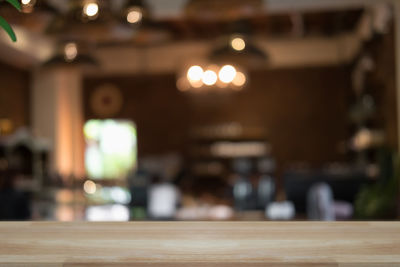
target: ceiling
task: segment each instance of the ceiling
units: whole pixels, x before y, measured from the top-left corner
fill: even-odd
[[[99,17],[95,20],[83,22],[72,15],[71,8],[81,0],[37,0],[35,10],[28,14],[18,12],[7,5],[0,4],[0,14],[13,24],[20,40],[15,45],[8,42],[4,36],[0,34],[1,57],[7,58],[8,54],[13,54],[14,62],[16,57],[26,61],[28,65],[34,62],[42,62],[56,53],[60,43],[71,41],[78,42],[88,51],[92,51],[105,61],[102,51],[113,55],[123,49],[131,51],[126,53],[136,54],[135,49],[146,49],[147,58],[155,57],[151,53],[161,53],[167,47],[172,51],[182,52],[182,44],[192,44],[192,48],[210,45],[217,39],[230,34],[240,33],[260,41],[262,47],[264,42],[276,43],[294,51],[301,50],[301,41],[298,48],[293,50],[293,40],[301,40],[306,43],[318,43],[323,52],[326,42],[330,41],[333,49],[349,36],[358,34],[366,15],[379,3],[387,3],[391,0],[268,0],[146,0],[149,13],[141,25],[132,27],[123,22],[120,17],[126,0],[97,0],[100,5]],[[203,47],[198,54],[207,49]],[[332,62],[337,62],[342,60],[336,59]],[[311,52],[314,47],[309,46]],[[265,43],[265,47],[271,46]]]
[[[330,36],[353,31],[363,12],[363,8],[354,6],[349,9],[328,9],[317,12],[304,10],[298,11],[294,8],[279,12],[270,12],[268,1],[254,0],[239,1],[235,0],[218,0],[162,1],[148,0],[148,6],[150,15],[141,26],[132,27],[123,23],[118,16],[123,7],[124,0],[97,0],[102,3],[99,17],[95,20],[86,22],[77,19],[71,11],[72,7],[71,2],[77,1],[56,0],[38,0],[34,12],[28,14],[20,13],[5,5],[0,5],[0,14],[12,23],[18,25],[33,32],[64,40],[75,40],[92,43],[96,45],[117,45],[124,44],[143,46],[163,44],[170,41],[211,39],[235,32],[269,37],[284,36]]]

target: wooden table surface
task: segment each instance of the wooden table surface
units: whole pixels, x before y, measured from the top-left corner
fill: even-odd
[[[400,222],[338,222],[334,223],[314,222],[179,222],[105,223],[5,222],[0,224],[0,266],[170,266],[280,266],[352,266],[400,266]]]

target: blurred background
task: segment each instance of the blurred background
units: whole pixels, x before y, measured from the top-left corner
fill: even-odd
[[[149,220],[395,220],[400,218],[398,153],[399,149],[400,79],[400,5],[389,0],[74,0],[21,0],[21,13],[4,1],[0,1],[0,15],[12,25],[17,37],[15,44],[1,29],[0,43],[0,220],[114,221]]]

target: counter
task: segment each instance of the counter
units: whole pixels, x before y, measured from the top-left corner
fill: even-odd
[[[47,222],[2,222],[0,226],[0,266],[161,266],[165,267],[174,266],[231,266],[336,266],[351,267],[358,266],[400,266],[400,222],[336,222],[332,223],[316,222],[144,222],[114,223],[87,223],[83,222],[69,223]]]

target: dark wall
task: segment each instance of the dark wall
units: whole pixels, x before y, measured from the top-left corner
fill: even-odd
[[[348,128],[347,115],[349,95],[351,91],[349,69],[345,67],[326,67],[322,68],[291,69],[262,71],[251,73],[249,86],[243,91],[229,95],[205,96],[189,96],[176,89],[174,75],[162,75],[147,77],[139,76],[135,77],[129,76],[116,77],[86,78],[84,85],[85,119],[96,118],[90,108],[89,101],[92,93],[97,87],[109,82],[119,87],[124,98],[123,108],[116,117],[132,119],[138,126],[139,156],[174,151],[185,151],[185,147],[188,143],[188,132],[191,127],[218,123],[239,122],[244,126],[265,128],[267,136],[273,147],[273,153],[278,160],[280,169],[296,161],[303,161],[318,165],[325,162],[344,159],[339,148],[341,142],[348,138]]]
[[[30,106],[29,102],[30,80],[30,75],[28,71],[21,70],[4,64],[0,62],[0,119],[9,119],[12,121],[14,130],[22,126],[29,126],[29,112]]]
[[[377,126],[383,129],[385,134],[386,142],[391,148],[396,149],[398,142],[397,130],[396,91],[396,81],[395,42],[394,27],[392,27],[390,34],[386,34],[382,36],[379,36],[368,45],[366,50],[370,53],[375,60],[375,67],[371,74],[368,81],[370,85],[372,95],[374,95],[377,102],[378,111]]]

